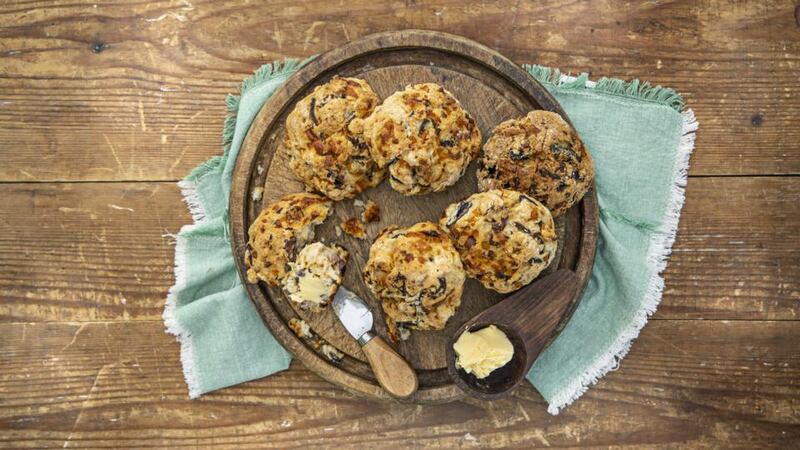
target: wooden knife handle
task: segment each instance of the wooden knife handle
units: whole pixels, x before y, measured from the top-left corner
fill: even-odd
[[[367,342],[362,348],[375,374],[380,385],[391,395],[398,398],[406,398],[415,393],[418,387],[418,380],[415,372],[405,359],[397,353],[382,339],[376,336]]]

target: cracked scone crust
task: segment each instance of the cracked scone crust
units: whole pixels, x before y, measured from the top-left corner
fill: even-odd
[[[546,205],[554,216],[559,216],[580,200],[591,186],[594,174],[591,156],[575,131],[559,114],[538,110],[529,113],[523,118],[508,120],[498,125],[485,144],[478,160],[478,181],[480,190],[501,189],[510,189],[526,192]]]
[[[557,249],[557,239],[553,219],[546,207],[526,194],[509,190],[493,190],[472,195],[463,201],[449,205],[440,221],[440,225],[449,235],[460,255],[467,275],[477,279],[486,287],[502,293],[514,291],[530,283],[552,262]]]
[[[289,299],[298,304],[304,309],[310,309],[316,311],[328,305],[338,289],[342,281],[348,256],[347,251],[337,245],[326,245],[320,242],[315,242],[305,246],[296,257],[295,261],[289,263],[289,271],[283,282],[283,288]]]
[[[314,227],[326,219],[333,203],[320,195],[308,193],[296,193],[285,196],[263,209],[249,229],[248,247],[245,253],[245,264],[247,268],[247,282],[254,283],[261,280],[276,286],[281,284],[289,268],[289,263],[295,259],[298,249],[302,249],[314,236]]]
[[[437,84],[427,83],[409,86],[391,95],[364,122],[364,133],[374,159],[381,168],[388,167],[391,188],[405,195],[423,194],[440,191],[453,184],[462,176],[468,165],[480,150],[481,134],[476,122],[453,95]]]
[[[460,305],[465,275],[458,253],[449,239],[435,223],[422,222],[407,228],[387,227],[371,246],[368,260],[363,271],[365,283],[376,297],[381,300],[390,334],[395,341],[399,327],[426,330],[441,330]]]
[[[298,102],[287,118],[284,144],[289,160],[289,166],[310,190],[319,192],[334,200],[350,198],[370,187],[377,185],[384,177],[385,171],[379,168],[370,155],[369,148],[363,137],[362,119],[368,116],[379,103],[379,98],[365,81],[360,79],[335,77],[328,82],[315,88],[313,92]]]

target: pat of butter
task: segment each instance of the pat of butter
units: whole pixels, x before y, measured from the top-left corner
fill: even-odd
[[[455,343],[453,347],[457,356],[456,366],[480,379],[486,378],[491,372],[505,365],[511,360],[514,351],[512,344],[505,334],[494,325],[491,325],[473,333],[468,331],[463,333]]]
[[[329,280],[323,278],[311,273],[309,273],[299,278],[298,289],[294,296],[301,302],[306,301],[320,304],[328,298],[331,284]]]

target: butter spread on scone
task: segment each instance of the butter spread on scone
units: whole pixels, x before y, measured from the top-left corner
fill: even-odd
[[[473,374],[477,378],[482,379],[487,377],[495,370],[504,366],[512,359],[514,351],[512,343],[504,333],[494,325],[490,325],[475,332],[466,331],[462,333],[454,344],[453,348],[457,356],[455,364],[457,368],[461,368],[467,373]]]
[[[385,228],[370,248],[369,257],[363,271],[365,283],[373,293],[382,303],[389,332],[394,341],[398,336],[398,327],[422,330],[441,330],[460,305],[465,275],[459,256],[446,234],[435,223],[422,222],[407,228],[392,226]]]
[[[450,205],[440,220],[440,225],[449,235],[460,256],[467,274],[477,279],[486,287],[502,293],[514,291],[528,284],[542,272],[553,261],[557,248],[557,238],[553,218],[546,207],[528,195],[510,190],[492,190],[474,194],[465,200]]]
[[[318,195],[307,193],[288,194],[264,208],[248,230],[249,238],[244,260],[247,270],[247,282],[254,283],[261,280],[276,286],[281,284],[289,269],[289,263],[294,261],[298,251],[313,239],[315,226],[324,222],[330,211],[332,202]]]
[[[283,288],[289,299],[304,308],[309,308],[316,311],[329,304],[341,284],[348,256],[347,250],[335,245],[328,246],[320,242],[315,242],[305,246],[298,255],[295,261],[289,263],[289,272],[283,282]]]
[[[496,126],[483,148],[478,161],[478,171],[479,189],[484,191],[498,188],[518,190],[528,194],[545,204],[556,218],[580,200],[591,186],[595,174],[591,157],[575,130],[559,115],[550,111],[536,110],[521,118],[508,120]]]
[[[408,87],[389,96],[364,122],[364,135],[374,159],[381,168],[388,168],[391,187],[404,195],[422,194],[441,191],[455,183],[463,174],[471,160],[475,158],[480,150],[481,134],[476,122],[453,95],[442,87],[433,83],[409,85]]]
[[[370,187],[377,185],[384,177],[385,171],[377,166],[371,157],[368,144],[364,139],[361,119],[367,117],[379,103],[379,99],[366,81],[360,79],[334,77],[330,81],[315,88],[313,92],[298,102],[287,118],[284,144],[289,160],[289,166],[310,190],[319,192],[334,200],[350,198]]]

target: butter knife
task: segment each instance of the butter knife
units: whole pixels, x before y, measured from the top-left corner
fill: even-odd
[[[416,392],[418,385],[418,380],[415,372],[405,359],[396,352],[382,339],[372,332],[373,324],[373,315],[369,308],[362,299],[344,287],[340,287],[334,297],[333,302],[333,310],[348,332],[360,345],[380,385],[391,395],[398,398],[407,398]]]

